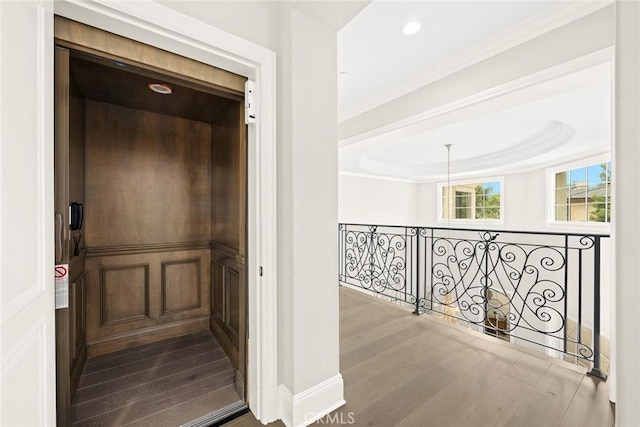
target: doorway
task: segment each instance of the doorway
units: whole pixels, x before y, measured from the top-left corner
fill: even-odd
[[[55,56],[56,80],[56,210],[58,217],[56,264],[69,265],[69,305],[56,310],[58,393],[58,424],[90,423],[98,419],[107,424],[155,422],[143,407],[154,408],[153,415],[180,424],[209,416],[208,423],[228,412],[229,404],[238,410],[244,407],[246,378],[246,252],[247,154],[241,77],[213,68],[213,75],[224,76],[212,82],[158,69],[130,58],[103,54],[84,43],[58,39]],[[56,35],[60,26],[84,35],[77,39],[123,38],[56,17]],[[199,65],[184,58],[154,49],[153,55],[169,57],[175,70]],[[216,404],[201,397],[218,392],[215,387],[230,391]],[[166,400],[166,387],[172,387],[172,395],[193,396],[187,401]],[[115,42],[135,44],[134,50],[152,48],[124,39]],[[109,409],[98,414],[86,409],[92,406]],[[128,399],[120,406],[118,396]]]

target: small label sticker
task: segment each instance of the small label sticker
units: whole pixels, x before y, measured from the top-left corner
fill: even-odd
[[[55,309],[68,308],[68,289],[69,281],[68,268],[68,264],[60,264],[55,266]]]

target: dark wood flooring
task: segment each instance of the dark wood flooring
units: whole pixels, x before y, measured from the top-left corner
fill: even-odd
[[[241,400],[234,389],[234,375],[232,365],[223,350],[210,332],[205,331],[113,353],[90,359],[85,365],[71,409],[72,426],[178,426]]]

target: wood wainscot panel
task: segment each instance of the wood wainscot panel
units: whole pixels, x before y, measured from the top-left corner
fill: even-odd
[[[225,289],[225,296],[226,300],[225,305],[229,308],[226,311],[225,323],[231,332],[233,345],[237,347],[239,346],[240,311],[239,303],[240,297],[240,272],[234,269],[229,267],[225,269],[225,277],[224,281]]]
[[[245,282],[244,277],[245,272],[243,258],[233,249],[221,244],[212,243],[211,266],[212,264],[211,299],[210,303],[211,313],[210,328],[231,360],[238,373],[244,375],[241,352],[243,346],[244,332],[246,325],[246,291],[244,287]]]
[[[124,265],[102,268],[100,272],[101,306],[101,325],[103,326],[149,318],[149,264],[141,264],[139,265]]]
[[[83,250],[79,256],[73,257],[70,261],[69,275],[70,279],[69,292],[69,351],[70,357],[69,364],[71,397],[73,398],[76,389],[87,358],[86,331],[86,276],[84,267],[85,259],[85,254]]]
[[[239,344],[240,312],[239,314],[240,273],[232,267],[223,264],[217,261],[212,261],[212,269],[214,273],[212,277],[211,309],[212,317],[217,323],[218,329],[223,329],[229,335],[223,339],[228,341],[233,347],[237,349]]]
[[[154,342],[164,339],[209,329],[209,306],[204,302],[210,299],[210,249],[199,242],[170,245],[166,244],[97,248],[88,248],[86,262],[88,311],[87,339],[90,357]],[[106,293],[111,285],[114,292]],[[111,306],[115,306],[117,311],[111,312]],[[147,306],[143,308],[145,297]]]
[[[225,318],[223,298],[224,300],[224,288],[225,266],[216,260],[212,260],[212,278],[211,301],[211,316],[221,319]]]
[[[162,315],[178,312],[201,307],[201,258],[178,261],[168,261],[162,262],[162,277],[161,281],[162,291],[161,295],[162,301]]]
[[[70,339],[69,341],[71,358],[70,363],[71,370],[75,365],[82,346],[84,345],[86,328],[85,319],[86,296],[85,291],[85,275],[83,271],[77,278],[70,280],[69,297],[69,303]]]

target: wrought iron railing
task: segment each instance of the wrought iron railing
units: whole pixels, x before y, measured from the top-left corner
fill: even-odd
[[[533,232],[370,225],[362,224],[339,224],[339,282],[410,305],[416,314],[428,313],[465,322],[492,334],[519,343],[528,343],[548,349],[548,353],[563,354],[592,362],[591,374],[605,379],[606,374],[601,371],[600,349],[601,319],[601,248],[608,235]],[[570,332],[569,324],[576,328]]]

